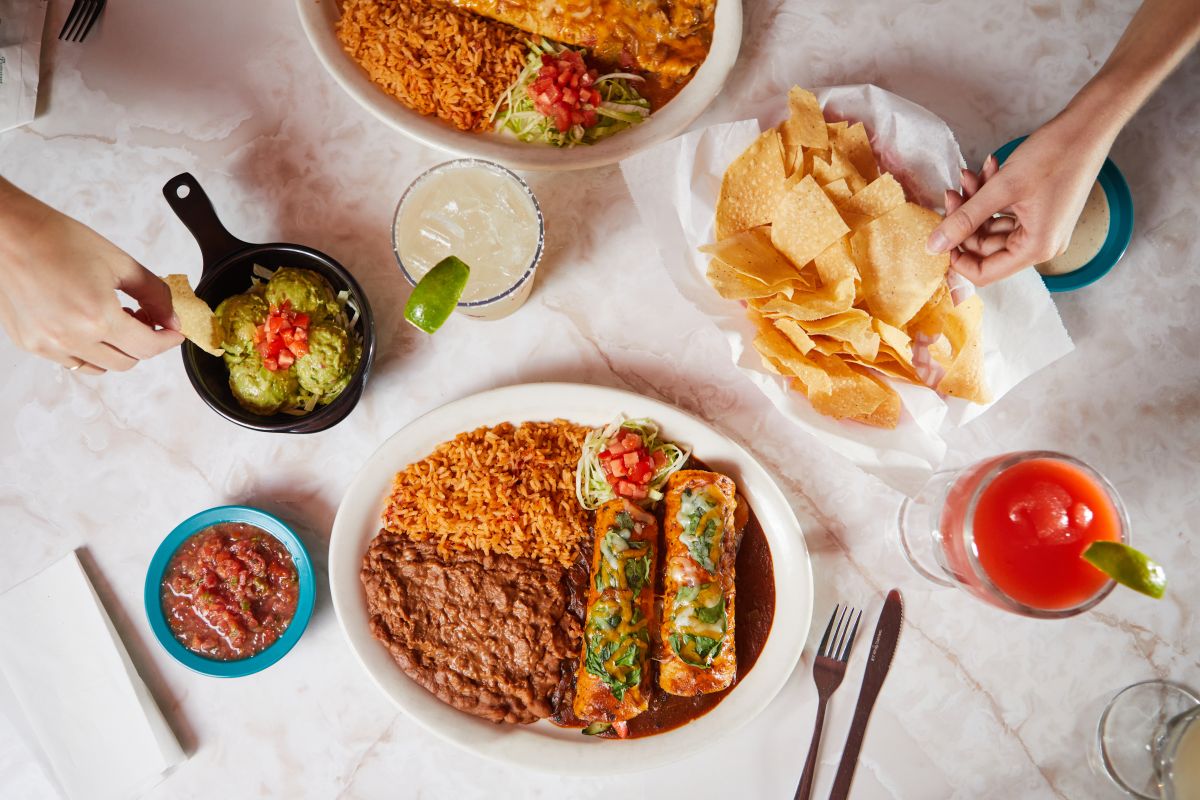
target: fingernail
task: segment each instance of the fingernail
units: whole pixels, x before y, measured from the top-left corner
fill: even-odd
[[[168,322],[168,327],[172,330],[177,331],[177,332],[181,330],[181,322],[177,314],[172,313],[170,320]]]
[[[935,230],[929,237],[926,243],[926,249],[929,254],[934,255],[940,254],[949,249],[950,242],[947,236],[940,231]]]

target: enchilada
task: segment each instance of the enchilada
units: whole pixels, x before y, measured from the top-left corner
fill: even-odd
[[[659,685],[667,694],[692,696],[719,691],[730,686],[736,674],[735,621],[735,570],[739,533],[735,517],[738,503],[734,481],[726,476],[702,470],[682,470],[668,480],[664,511],[665,569],[661,630],[661,657],[659,669]]]
[[[602,505],[596,513],[594,550],[573,710],[578,719],[589,722],[620,722],[633,718],[647,709],[650,697],[651,679],[649,664],[650,622],[653,616],[658,526],[655,518],[628,500],[616,499]]]
[[[638,69],[659,75],[665,82],[687,76],[705,59],[711,43],[715,0],[550,0],[543,2],[528,0],[445,0],[446,4],[511,25],[518,29],[565,44],[588,48],[596,58],[625,69]]]

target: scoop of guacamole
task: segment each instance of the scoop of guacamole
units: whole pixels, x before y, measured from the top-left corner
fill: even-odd
[[[361,342],[356,340],[351,342],[352,353],[349,365],[343,373],[319,398],[319,405],[327,405],[337,398],[350,382],[356,370],[361,358],[362,348]]]
[[[259,358],[255,356],[229,365],[230,376],[229,384],[235,398],[242,407],[255,414],[266,415],[275,414],[282,406],[298,404],[299,388],[296,372],[292,369],[273,371],[267,370]]]
[[[253,338],[256,328],[266,321],[269,311],[268,303],[260,295],[246,293],[228,297],[218,305],[215,312],[223,333],[223,347],[227,355],[239,360],[253,350]]]
[[[295,361],[295,368],[300,386],[313,394],[324,395],[332,392],[338,384],[353,371],[353,349],[347,332],[338,324],[327,322],[319,322],[311,325],[308,332],[308,353]]]
[[[281,306],[284,301],[290,301],[291,308],[296,312],[308,314],[314,323],[335,316],[339,309],[334,292],[328,282],[319,274],[310,270],[280,267],[267,283],[265,293],[267,301],[272,305]]]

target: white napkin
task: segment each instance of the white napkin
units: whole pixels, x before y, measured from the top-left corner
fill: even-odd
[[[742,121],[712,125],[657,145],[622,162],[623,175],[644,223],[653,235],[664,266],[679,292],[726,334],[735,363],[788,419],[836,452],[899,491],[914,495],[944,460],[946,446],[940,432],[944,425],[964,425],[988,409],[955,398],[941,399],[934,391],[890,380],[900,395],[905,413],[894,431],[831,419],[816,412],[806,398],[788,388],[784,379],[765,370],[752,344],[755,333],[740,303],[721,299],[704,278],[709,258],[697,249],[713,240],[714,211],[724,170],[767,126],[777,124],[786,114],[785,91],[765,100],[746,102],[734,111]],[[957,142],[945,123],[926,109],[870,84],[821,89],[816,93],[828,115],[864,122],[883,167],[892,172],[926,205],[939,207],[945,188],[956,187],[958,170],[963,161]],[[1072,343],[1038,274],[1030,270],[979,291],[985,303],[983,338],[985,371],[993,403],[1025,378],[1074,349]]]
[[[42,32],[47,13],[48,0],[0,0],[0,132],[28,123],[34,119],[39,78]]]
[[[136,796],[160,781],[163,774],[186,757],[132,663],[129,656],[74,552],[0,596],[0,671],[24,719],[13,724],[31,732],[63,792],[73,800],[105,800]]]

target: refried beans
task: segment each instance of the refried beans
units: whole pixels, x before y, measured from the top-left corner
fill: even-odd
[[[396,662],[407,675],[444,702],[460,710],[495,722],[528,723],[553,715],[552,700],[564,663],[573,664],[579,649],[579,621],[568,612],[569,595],[562,566],[541,564],[531,559],[471,551],[440,555],[434,543],[413,541],[405,535],[383,530],[372,542],[364,558],[361,578],[366,590],[372,634],[388,648]]]

